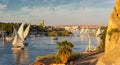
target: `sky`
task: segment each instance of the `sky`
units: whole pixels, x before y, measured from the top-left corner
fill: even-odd
[[[115,2],[115,0],[0,0],[0,21],[3,22],[21,22],[35,24],[39,24],[40,20],[44,20],[45,21],[45,25],[107,25],[108,23],[109,17],[111,12],[112,12]]]

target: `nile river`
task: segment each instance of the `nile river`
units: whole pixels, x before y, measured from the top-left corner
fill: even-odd
[[[51,40],[51,39],[50,37],[46,37],[42,36],[44,37],[27,38],[27,40],[29,43],[29,45],[24,49],[26,50],[17,51],[13,51],[11,50],[12,46],[12,43],[10,42],[4,42],[0,41],[0,65],[27,65],[34,61],[36,59],[34,58],[40,55],[42,56],[44,55],[56,53],[56,42],[59,41],[63,40],[67,40],[74,43],[74,47],[73,50],[77,52],[84,52],[86,48],[88,45],[88,38],[86,37],[83,38],[79,37],[58,37],[58,40]],[[92,36],[91,37],[92,46],[97,46],[98,44],[97,39],[96,41],[96,37]]]

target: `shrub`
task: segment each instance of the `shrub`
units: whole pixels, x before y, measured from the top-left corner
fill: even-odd
[[[54,54],[48,54],[50,55],[42,56],[37,56],[35,61],[37,61],[41,60],[45,58],[47,58],[54,62],[55,63],[60,63],[61,61],[59,57]]]
[[[97,49],[100,50],[104,50],[105,48],[105,41],[107,29],[107,28],[108,27],[104,28],[104,30],[100,37],[102,41],[103,42],[99,42],[101,43],[99,44]]]
[[[42,60],[42,59],[47,57],[43,56],[37,56],[35,61]]]
[[[57,53],[58,57],[60,58],[62,63],[67,63],[68,62],[70,55],[71,57],[72,52],[73,52],[71,48],[74,46],[72,42],[67,42],[69,41],[65,40],[63,41],[59,42],[61,41],[57,42],[57,50],[58,48]]]
[[[69,59],[69,61],[72,61],[79,58],[80,57],[80,53],[72,53],[72,54]]]

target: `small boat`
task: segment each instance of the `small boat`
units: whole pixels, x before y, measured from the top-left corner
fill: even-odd
[[[96,50],[96,48],[94,47],[90,47],[92,48],[88,48],[87,47],[86,52],[95,52]]]
[[[92,52],[96,51],[96,48],[91,45],[91,39],[89,33],[88,36],[88,44],[89,42],[88,47],[86,50],[86,52]]]
[[[51,37],[51,40],[58,40],[58,38],[56,37]]]
[[[85,35],[89,34],[89,28],[88,27],[85,29],[83,34]]]
[[[24,45],[19,36],[17,32],[15,36],[12,44],[13,44],[12,50],[23,50],[24,49]]]
[[[5,37],[5,40],[8,41],[12,41],[13,39],[13,37]]]
[[[101,33],[100,27],[99,27],[96,33],[96,37],[98,37],[102,34]]]
[[[28,46],[29,43],[26,41],[25,40],[29,33],[30,29],[30,24],[28,24],[28,25],[24,32],[24,37],[23,35],[24,39],[24,45],[27,46]]]
[[[14,39],[12,44],[13,44],[12,50],[18,50],[22,49],[23,50],[25,46],[29,45],[27,44],[29,43],[25,42],[25,38],[26,38],[29,32],[30,27],[30,23],[25,30],[26,31],[23,31],[24,29],[23,30],[24,24],[22,23],[17,33],[16,29],[14,29],[15,35]]]
[[[84,32],[85,31],[83,27],[80,32],[80,34],[81,36]]]

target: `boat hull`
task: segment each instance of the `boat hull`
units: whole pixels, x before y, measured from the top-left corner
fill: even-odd
[[[24,42],[24,46],[28,46],[30,44],[28,42]]]
[[[56,37],[51,37],[51,40],[58,40],[58,38]]]
[[[13,47],[10,49],[15,50],[24,50],[24,48],[22,47]]]

